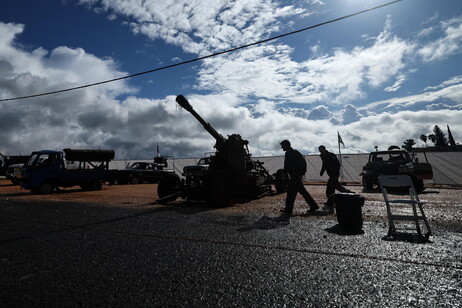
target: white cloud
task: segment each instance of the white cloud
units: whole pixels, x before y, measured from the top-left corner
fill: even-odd
[[[102,59],[87,53],[81,48],[71,48],[64,46],[60,46],[49,52],[42,48],[38,48],[30,52],[24,50],[17,46],[13,40],[15,36],[21,34],[24,29],[24,25],[10,24],[0,23],[0,68],[2,72],[0,79],[4,89],[0,94],[2,98],[35,94],[67,88],[115,78],[126,75],[126,73],[118,71],[116,63],[110,58]],[[114,96],[123,93],[134,93],[135,89],[128,87],[124,81],[110,83],[91,90],[96,92],[101,91],[105,93],[109,90]],[[9,35],[1,35],[7,33]]]
[[[383,31],[363,45],[349,48],[338,48],[305,60],[294,61],[293,49],[281,40],[271,45],[258,46],[202,62],[196,86],[198,90],[207,90],[212,94],[187,96],[195,109],[223,135],[238,133],[250,141],[252,155],[283,155],[278,144],[283,139],[290,139],[296,148],[307,154],[316,152],[320,143],[335,149],[339,130],[348,150],[369,151],[376,145],[383,149],[431,131],[431,126],[449,124],[453,132],[462,131],[461,123],[462,85],[460,76],[453,77],[435,87],[426,89],[425,93],[375,102],[361,108],[354,105],[355,100],[366,96],[366,88],[398,92],[406,80],[410,56],[415,55],[416,45],[391,33],[389,18]],[[145,159],[153,157],[155,147],[158,142],[163,153],[180,157],[200,156],[213,148],[214,140],[187,111],[176,109],[173,96],[154,100],[133,96],[119,101],[117,96],[137,93],[125,81],[31,100],[3,102],[0,117],[0,152],[25,152],[44,148],[59,149],[66,147],[98,147],[115,149],[118,157]],[[279,18],[302,12],[291,7],[279,9],[270,1],[211,1],[207,7],[200,1],[165,1],[154,7],[151,2],[81,0],[81,2],[117,16],[121,21],[123,16],[132,21],[132,29],[141,34],[183,47],[186,51],[202,54],[256,40],[282,27]],[[83,49],[63,46],[48,50],[41,48],[28,52],[13,41],[25,28],[21,25],[0,23],[0,98],[6,98],[59,89],[122,76],[114,59],[96,57]],[[452,30],[446,32],[445,38],[455,39],[457,35]],[[418,105],[426,111],[408,111]],[[455,28],[455,22],[446,25],[445,29]],[[344,110],[338,111],[339,106],[345,106]]]
[[[357,122],[345,126],[342,130],[347,132],[344,137],[342,133],[342,138],[346,144],[352,140],[355,147],[362,149],[371,149],[377,144],[381,149],[385,149],[390,145],[394,144],[401,146],[406,139],[414,139],[418,141],[421,134],[428,134],[436,124],[442,127],[448,124],[451,126],[451,131],[461,131],[462,126],[456,119],[462,117],[462,111],[455,111],[448,113],[447,110],[432,111],[432,112],[423,110],[418,112],[405,111],[394,114],[385,113],[375,116],[364,118]]]
[[[320,49],[320,44],[319,40],[316,44],[311,46],[310,49],[312,53],[316,55],[316,53],[317,55]]]
[[[204,61],[200,70],[197,89],[222,93],[233,92],[239,93],[242,98],[253,96],[284,102],[303,103],[321,103],[342,104],[366,97],[364,86],[377,88],[394,79],[394,85],[384,88],[388,91],[396,91],[404,81],[405,59],[414,51],[415,45],[391,35],[391,18],[388,18],[384,29],[374,40],[370,47],[356,47],[350,50],[338,48],[327,54],[299,62],[292,60],[292,48],[282,42],[257,46]],[[231,2],[222,0],[209,2],[203,1],[179,1],[167,0],[157,5],[147,2],[115,0],[117,1],[101,1],[98,7],[131,20],[131,26],[135,33],[143,34],[152,39],[161,39],[169,43],[182,47],[185,51],[201,55],[250,43],[269,36],[272,32],[280,30],[282,19],[291,16],[303,16],[307,10],[291,6],[277,7],[275,2],[260,0],[240,0]],[[321,43],[317,42],[315,50],[321,49]],[[95,6],[95,1],[82,1]],[[313,1],[317,5],[323,5],[322,1]]]
[[[343,124],[348,124],[359,121],[361,117],[361,115],[358,111],[356,107],[350,104],[349,104],[345,106],[343,113]]]
[[[436,20],[438,19],[439,15],[438,11],[437,13],[436,11],[433,15],[425,19],[422,23],[422,25],[426,25],[432,23]]]
[[[432,61],[444,59],[450,56],[462,53],[461,52],[462,36],[462,17],[457,17],[441,23],[441,27],[444,33],[444,36],[433,41],[423,46],[418,52],[424,61],[430,62]]]
[[[406,80],[406,76],[403,74],[398,76],[397,75],[397,80],[395,82],[392,86],[388,87],[385,88],[384,91],[389,92],[396,92]]]
[[[453,84],[459,78],[452,78],[438,86],[439,89],[435,90],[426,88],[427,91],[420,94],[394,98],[383,101],[378,101],[364,106],[365,109],[371,112],[394,112],[402,110],[411,109],[415,106],[420,105],[424,107],[438,101],[451,101],[453,105],[458,105],[462,103],[462,83]]]
[[[434,28],[432,27],[427,27],[429,28],[425,28],[420,31],[417,35],[417,36],[421,37],[430,35],[434,30]]]
[[[205,55],[213,51],[222,50],[256,41],[279,29],[278,18],[303,14],[305,9],[292,6],[286,6],[278,7],[273,1],[255,0],[237,0],[232,2],[223,0],[208,1],[194,0],[168,0],[153,2],[146,1],[142,2],[133,0],[119,0],[107,1],[81,0],[80,3],[98,7],[103,10],[109,11],[131,20],[130,25],[134,33],[146,35],[153,40],[161,39],[169,43],[182,47],[185,51],[201,55]]]
[[[406,67],[405,61],[406,57],[412,54],[415,46],[390,34],[387,29],[389,24],[385,29],[375,40],[373,45],[369,47],[357,47],[349,51],[338,48],[332,53],[309,59],[305,61],[297,62],[291,59],[293,49],[283,43],[254,47],[219,58],[207,59],[204,63],[200,72],[198,88],[212,91],[235,92],[243,96],[256,96],[283,102],[304,103],[317,103],[328,102],[332,104],[341,104],[365,97],[364,86],[379,87],[391,79],[396,78],[394,85],[387,87],[387,91],[396,90],[406,81],[403,71]]]
[[[333,118],[333,113],[329,111],[328,107],[324,106],[318,106],[311,110],[308,117],[309,120],[329,120]]]
[[[291,76],[297,71],[297,63],[290,60],[290,47],[282,45],[280,46],[261,46],[247,49],[241,52],[226,57],[216,58],[206,60],[199,74],[199,88],[221,92],[229,92],[240,93],[241,96],[246,96],[253,95],[264,98],[284,98],[294,87]]]
[[[1,103],[2,111],[0,115],[0,133],[3,147],[20,152],[36,150],[46,146],[52,149],[63,147],[68,143],[82,146],[89,145],[97,147],[102,144],[105,137],[116,131],[121,124],[120,114],[115,95],[135,92],[122,81],[110,84],[51,96],[39,97],[34,99],[5,102]],[[6,24],[0,22],[0,33],[9,33],[9,35],[0,35],[0,97],[4,98],[41,93],[81,85],[91,81],[97,81],[114,78],[127,74],[118,70],[112,59],[100,59],[79,48],[74,49],[62,46],[48,52],[41,48],[29,52],[22,49],[15,44],[13,39],[23,31],[24,25]],[[103,131],[102,127],[108,128]]]
[[[426,110],[448,110],[446,111],[455,110],[462,110],[462,104],[456,105],[451,105],[443,103],[434,103],[436,104],[431,104],[427,105]]]
[[[429,86],[424,89],[424,91],[431,91],[440,89],[453,85],[462,84],[462,75],[458,75],[460,76],[455,76],[450,78],[449,80],[445,81],[439,85],[435,86]]]

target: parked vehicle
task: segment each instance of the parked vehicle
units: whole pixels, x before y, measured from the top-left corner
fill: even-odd
[[[386,151],[379,151],[371,152],[367,163],[360,174],[362,177],[362,182],[364,190],[367,191],[373,190],[376,186],[378,189],[378,177],[381,175],[397,175],[406,174],[410,176],[418,193],[422,193],[425,189],[423,179],[432,179],[433,175],[431,166],[428,162],[420,163],[416,157],[405,150],[400,149],[396,146],[392,146]]]
[[[211,161],[211,157],[209,156],[205,156],[201,158],[200,158],[197,164],[193,165],[185,166],[183,169],[183,173],[182,175],[186,178],[186,182],[190,182],[194,180],[195,177],[199,176],[203,176],[203,173],[208,170]]]
[[[168,167],[167,157],[155,157],[153,162],[135,162],[125,169],[118,171],[118,176],[117,180],[118,184],[137,184],[145,182],[152,183],[156,183],[160,181],[164,177],[174,173],[174,169],[167,169]]]
[[[21,178],[21,171],[24,164],[22,163],[18,164],[13,164],[8,166],[7,170],[5,175],[7,179],[9,179],[14,185],[18,185]]]
[[[185,198],[193,200],[200,199],[203,192],[199,187],[205,182],[205,178],[207,174],[211,160],[211,156],[205,156],[200,158],[198,162],[194,165],[185,166],[183,169],[184,182],[186,187],[189,187],[189,195],[188,193]]]
[[[79,186],[85,190],[101,190],[103,182],[112,182],[113,175],[109,169],[109,161],[113,159],[115,155],[114,150],[93,150],[65,149],[61,152],[48,150],[38,151],[32,153],[22,169],[22,175],[20,180],[22,188],[30,189],[32,193],[47,194],[53,193],[57,187],[64,187]]]
[[[30,157],[27,155],[4,155],[0,152],[0,176],[5,176],[8,168],[10,165],[17,164],[21,164],[25,163],[28,159]]]

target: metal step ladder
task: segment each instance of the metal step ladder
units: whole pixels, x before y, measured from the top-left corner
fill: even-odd
[[[397,237],[398,233],[396,229],[395,221],[410,221],[414,222],[417,233],[420,238],[428,239],[431,234],[431,232],[429,224],[423,209],[424,202],[420,201],[415,189],[411,178],[407,175],[381,175],[379,178],[379,183],[386,205],[389,225],[388,236],[393,238]],[[392,205],[398,205],[396,204],[412,205],[412,214],[396,214],[392,213]],[[406,191],[406,194],[400,195],[401,199],[390,199],[389,192],[393,189],[401,191]],[[423,221],[427,231],[423,236],[421,230],[420,221]],[[393,210],[396,210],[397,206],[393,206]]]

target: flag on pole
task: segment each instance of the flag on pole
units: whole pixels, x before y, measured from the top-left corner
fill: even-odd
[[[455,146],[456,144],[452,134],[450,130],[449,125],[447,125],[449,139],[449,143],[451,146]]]
[[[341,143],[345,149],[345,145],[338,131],[338,142],[339,146]]]

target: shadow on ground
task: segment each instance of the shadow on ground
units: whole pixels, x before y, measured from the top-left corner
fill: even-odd
[[[325,231],[335,234],[345,236],[357,235],[361,235],[365,233],[364,232],[362,228],[347,228],[343,227],[339,224],[337,224],[329,228],[326,228]]]
[[[257,229],[273,229],[285,227],[289,225],[290,223],[290,219],[291,215],[283,214],[277,217],[270,217],[265,215],[251,225],[246,227],[240,228],[239,227],[238,231],[251,231]]]

